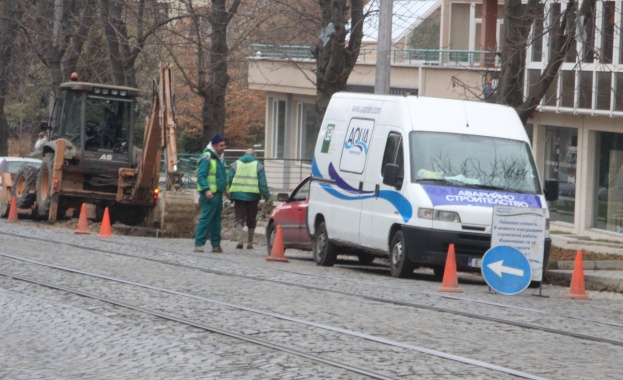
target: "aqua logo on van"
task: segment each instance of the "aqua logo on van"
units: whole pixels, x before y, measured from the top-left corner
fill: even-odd
[[[336,198],[343,200],[362,200],[376,198],[373,191],[360,191],[347,183],[344,179],[339,176],[332,163],[328,166],[329,178],[335,182],[335,184],[323,183],[319,184],[327,193]],[[411,203],[401,194],[394,190],[380,190],[377,198],[387,200],[399,213],[405,223],[413,217],[413,209]],[[312,177],[319,178],[324,178],[319,169],[315,157],[312,162]]]
[[[363,152],[367,155],[368,149],[367,142],[369,138],[370,129],[366,128],[354,127],[350,132],[344,144],[345,149],[349,149],[356,148]]]
[[[535,194],[527,194],[485,190],[458,188],[429,185],[422,185],[422,187],[429,197],[434,206],[445,205],[465,205],[491,207],[498,205],[504,206],[542,208],[540,197]]]

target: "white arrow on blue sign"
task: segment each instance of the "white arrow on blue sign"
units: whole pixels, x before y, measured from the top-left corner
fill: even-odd
[[[527,258],[518,250],[509,246],[497,246],[488,250],[483,257],[481,270],[486,283],[495,291],[501,294],[508,295],[512,295],[517,294],[523,291],[529,286],[532,276],[530,264]]]

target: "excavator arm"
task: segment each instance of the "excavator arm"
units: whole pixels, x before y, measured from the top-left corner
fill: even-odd
[[[183,173],[178,171],[178,158],[176,137],[174,79],[170,64],[161,65],[159,67],[158,81],[154,81],[153,99],[151,111],[148,117],[144,134],[143,148],[140,163],[136,169],[120,169],[120,181],[117,199],[127,204],[150,204],[152,209],[148,217],[147,225],[154,224],[165,230],[170,231],[173,236],[190,237],[194,232],[196,208],[195,201],[196,191],[184,189],[183,182]],[[160,184],[161,170],[161,160],[163,153],[165,157],[166,169],[165,187],[158,194],[156,190]]]
[[[152,107],[147,123],[141,161],[137,173],[136,196],[139,196],[140,189],[149,189],[153,186],[154,175],[160,176],[161,152],[164,152],[166,166],[166,186],[164,190],[181,189],[183,173],[178,172],[178,159],[176,138],[174,80],[170,64],[161,65],[159,67],[159,79],[154,84]]]

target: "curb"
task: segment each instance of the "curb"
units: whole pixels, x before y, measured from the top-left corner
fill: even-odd
[[[619,260],[603,260],[597,261],[587,260],[583,260],[583,266],[584,270],[623,270],[623,261]],[[574,270],[575,261],[558,261],[550,264],[549,269],[560,270]]]
[[[619,293],[623,293],[623,284],[620,278],[604,276],[591,273],[585,273],[584,276],[586,290],[597,291],[601,292],[606,291]],[[572,273],[567,271],[551,270],[547,270],[544,283],[562,286],[570,286],[572,275]]]

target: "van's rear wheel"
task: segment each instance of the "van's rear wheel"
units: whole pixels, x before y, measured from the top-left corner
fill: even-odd
[[[318,266],[333,266],[335,263],[337,255],[337,251],[335,246],[329,241],[329,239],[325,223],[323,222],[319,224],[319,225],[314,236],[313,247],[313,254],[314,260]]]
[[[390,272],[393,277],[402,278],[406,278],[411,276],[415,268],[415,264],[408,258],[406,247],[406,243],[403,232],[400,230],[394,234],[390,248]]]

